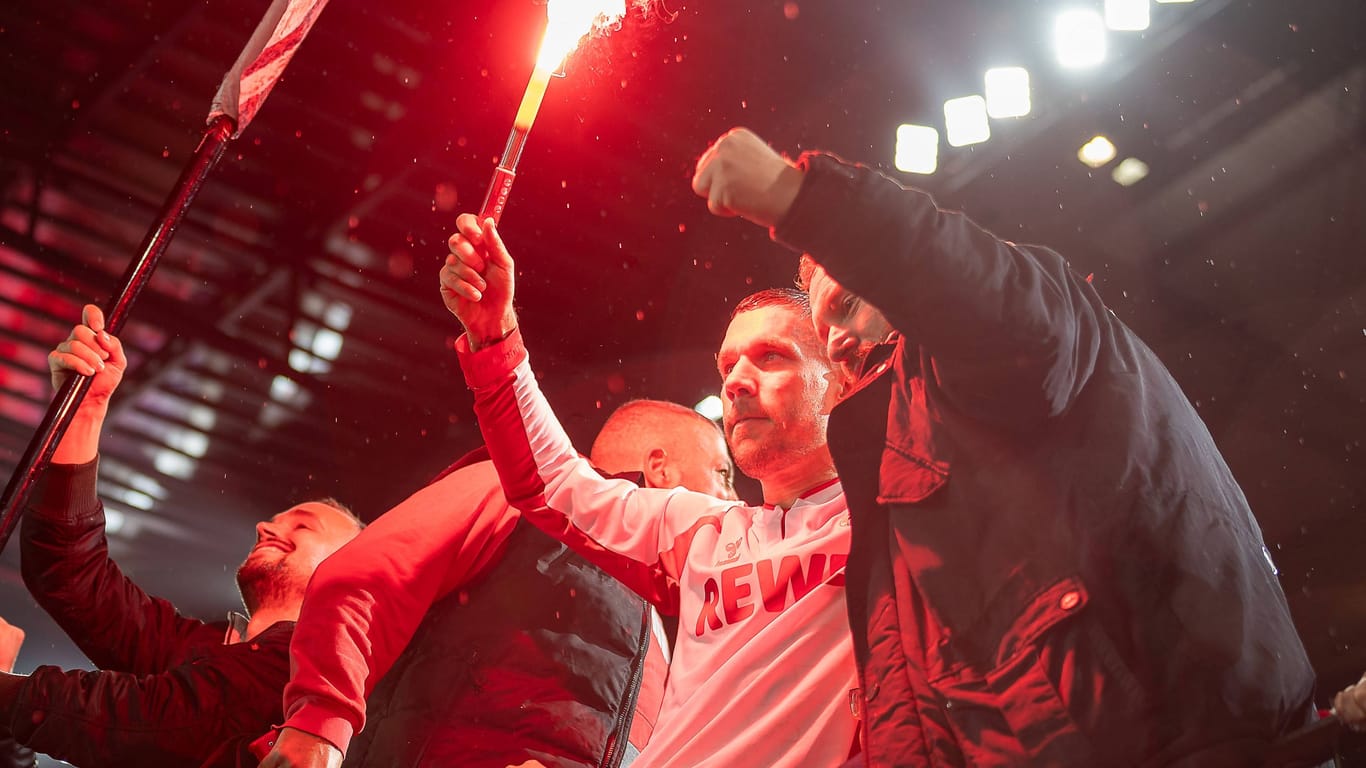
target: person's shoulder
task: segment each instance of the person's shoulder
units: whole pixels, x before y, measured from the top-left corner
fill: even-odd
[[[729,520],[751,520],[763,510],[763,506],[752,506],[738,500],[728,500],[681,488],[667,489],[655,489],[664,495],[663,499],[677,520],[680,516],[696,521],[713,519],[719,522]]]

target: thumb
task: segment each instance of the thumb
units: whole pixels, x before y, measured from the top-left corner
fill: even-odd
[[[105,320],[102,310],[97,306],[93,304],[88,304],[83,307],[82,314],[82,324],[86,325],[97,334],[105,330]]]

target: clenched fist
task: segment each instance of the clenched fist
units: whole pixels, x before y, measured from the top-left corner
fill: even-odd
[[[773,227],[786,215],[796,197],[804,177],[802,171],[771,148],[759,137],[748,129],[736,128],[721,136],[699,158],[692,184],[695,193],[707,199],[709,211],[719,216],[739,216],[764,227]]]

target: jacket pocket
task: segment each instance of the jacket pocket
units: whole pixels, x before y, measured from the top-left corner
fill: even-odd
[[[952,672],[929,682],[943,701],[944,712],[970,765],[1119,765],[1100,758],[1095,748],[1099,715],[1098,700],[1115,688],[1131,690],[1132,677],[1119,661],[1119,655],[1084,613],[1090,598],[1081,580],[1070,576],[1053,583],[1031,598],[997,643],[993,663],[985,673],[968,665],[958,665]]]

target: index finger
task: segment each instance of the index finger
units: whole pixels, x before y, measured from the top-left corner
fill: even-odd
[[[711,166],[711,160],[717,152],[717,146],[715,142],[700,155],[696,164],[692,181],[692,188],[695,194],[704,197],[708,196],[710,186]]]
[[[481,245],[483,241],[481,223],[475,215],[466,213],[458,216],[456,220],[457,231],[467,239],[476,245]]]
[[[464,235],[458,233],[451,236],[448,244],[449,254],[446,258],[446,264],[453,265],[458,263],[467,265],[475,271],[481,274],[486,271],[486,263],[478,248]]]

